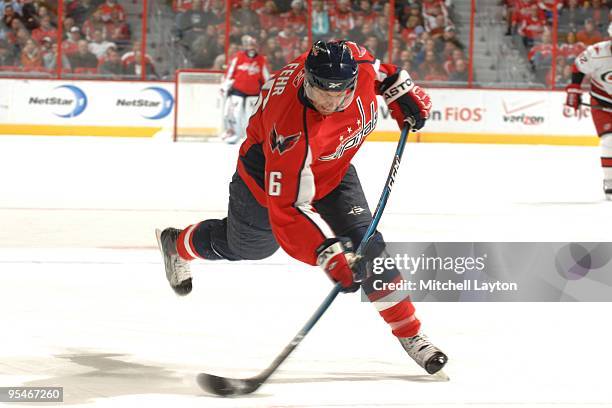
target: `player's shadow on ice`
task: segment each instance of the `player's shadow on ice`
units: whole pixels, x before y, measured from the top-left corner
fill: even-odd
[[[64,405],[91,403],[94,399],[109,398],[142,394],[160,394],[193,396],[197,394],[199,390],[194,380],[191,384],[188,377],[163,367],[126,361],[130,357],[124,354],[96,353],[79,351],[71,354],[54,355],[55,358],[63,361],[57,361],[57,366],[38,373],[44,375],[49,373],[48,377],[38,380],[26,382],[21,386],[34,387],[42,386],[57,387],[64,387]]]

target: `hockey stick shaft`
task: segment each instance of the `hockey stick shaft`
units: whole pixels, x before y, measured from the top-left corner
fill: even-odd
[[[586,103],[581,103],[582,106],[588,107],[592,109],[599,110],[610,113],[612,113],[612,109],[605,107],[597,105],[594,105]]]
[[[391,168],[388,175],[385,186],[380,198],[372,220],[355,254],[360,255],[375,232],[387,203],[390,194],[397,174],[407,139],[410,130],[410,126],[406,125],[402,130],[398,143]],[[274,372],[291,353],[314,326],[329,307],[342,289],[341,283],[337,283],[316,311],[303,327],[271,365],[262,375],[263,382]]]

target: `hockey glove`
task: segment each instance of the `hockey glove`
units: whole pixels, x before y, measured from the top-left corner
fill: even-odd
[[[431,106],[431,101],[429,95],[421,88],[414,84],[407,71],[403,70],[399,71],[383,80],[380,86],[380,90],[393,117],[402,129],[405,122],[409,122],[412,126],[412,130],[417,130],[422,128],[429,117]]]
[[[574,109],[574,110],[578,110],[581,103],[581,96],[582,92],[580,84],[576,84],[572,83],[567,86],[565,90],[567,95],[566,96],[566,105]]]
[[[360,288],[360,282],[355,282],[353,268],[353,264],[356,260],[356,256],[353,251],[352,244],[348,238],[342,237],[338,238],[331,238],[324,241],[317,249],[317,264],[325,271],[332,281],[342,284],[344,294],[354,292]]]

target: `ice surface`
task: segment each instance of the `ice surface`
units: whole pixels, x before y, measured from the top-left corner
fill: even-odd
[[[332,287],[322,272],[291,260],[281,253],[261,262],[194,264],[194,293],[178,299],[166,284],[160,257],[155,248],[154,228],[170,225],[183,226],[212,216],[222,217],[227,199],[227,183],[235,165],[236,146],[190,143],[170,144],[148,140],[0,137],[0,312],[0,386],[64,386],[66,406],[255,407],[612,407],[610,346],[612,303],[419,303],[416,308],[425,332],[449,355],[448,382],[434,381],[409,359],[370,304],[360,303],[358,295],[342,295],[275,376],[254,395],[234,400],[208,396],[197,387],[194,377],[201,371],[237,377],[254,375],[267,366],[304,323]],[[509,146],[409,144],[380,229],[388,240],[437,241],[610,241],[612,204],[603,201],[597,148],[582,147]],[[367,143],[355,161],[371,206],[376,205],[395,144]]]

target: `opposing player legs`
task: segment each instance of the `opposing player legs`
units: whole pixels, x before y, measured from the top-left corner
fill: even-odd
[[[604,192],[608,200],[612,200],[612,114],[611,112],[598,109],[592,109],[591,112],[598,135],[600,137],[601,157],[601,163],[603,171],[604,181]],[[591,103],[595,106],[601,106],[607,109],[612,109],[612,105],[604,105],[594,98],[591,98]]]
[[[363,238],[372,219],[371,213],[355,169],[351,164],[347,173],[338,187],[325,197],[314,204],[315,209],[330,226],[336,235],[350,238],[355,250]],[[420,322],[415,316],[415,309],[408,295],[399,292],[389,291],[384,292],[375,290],[372,283],[373,279],[366,279],[362,286],[364,291],[381,316],[390,326],[394,335],[398,337],[412,337],[418,333],[420,326]],[[385,246],[382,234],[376,232],[364,254],[367,261],[367,268],[371,268],[371,260],[384,254]],[[401,277],[399,271],[395,268],[387,270],[383,275],[377,275],[376,279],[388,282],[393,282]]]

